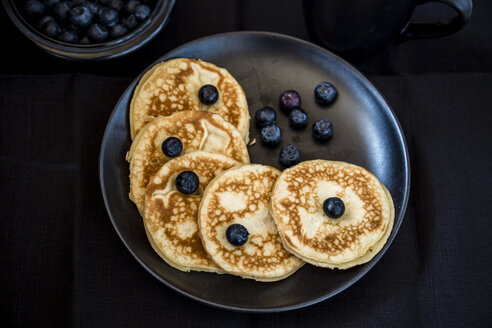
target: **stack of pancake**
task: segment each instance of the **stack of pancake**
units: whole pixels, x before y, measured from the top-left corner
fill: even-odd
[[[130,197],[141,214],[149,242],[160,257],[171,266],[182,271],[204,271],[231,274],[260,281],[274,281],[286,278],[307,262],[318,266],[343,269],[369,261],[384,245],[392,229],[394,212],[391,196],[383,185],[365,169],[347,163],[318,160],[303,162],[282,172],[270,166],[249,163],[247,145],[249,134],[249,113],[245,94],[238,82],[224,69],[200,60],[177,58],[157,64],[143,75],[134,92],[130,107],[130,128],[133,141],[127,156],[130,166]],[[334,195],[344,201],[346,210],[341,219],[328,218],[323,212],[323,200]],[[198,188],[192,193],[184,193],[176,187],[176,177],[184,171],[192,171],[198,178]],[[201,103],[198,94],[203,85],[215,85],[219,94],[218,100],[209,106]],[[170,137],[179,138],[183,149],[178,157],[169,157],[163,152],[162,143]],[[233,244],[228,233],[232,226],[240,226],[246,238],[242,244]]]

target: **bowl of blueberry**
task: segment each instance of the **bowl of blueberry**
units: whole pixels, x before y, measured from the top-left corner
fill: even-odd
[[[176,0],[2,0],[5,8],[9,16],[22,33],[40,47],[52,54],[63,58],[79,60],[99,60],[117,57],[133,52],[144,45],[159,33],[168,20]]]

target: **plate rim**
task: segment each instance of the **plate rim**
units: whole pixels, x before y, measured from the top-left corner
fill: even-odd
[[[394,111],[378,88],[371,83],[365,75],[341,57],[318,45],[296,37],[280,33],[263,31],[236,31],[210,35],[189,41],[167,52],[151,62],[144,71],[137,75],[123,92],[114,107],[107,121],[101,144],[98,162],[99,166],[99,181],[106,211],[116,232],[127,249],[142,267],[159,281],[171,289],[195,301],[220,309],[246,313],[269,313],[282,312],[304,308],[318,303],[330,298],[347,289],[367,274],[387,251],[398,233],[405,216],[410,195],[411,177],[410,157],[406,140],[402,127]],[[400,215],[396,218],[393,230],[382,250],[367,263],[365,268],[353,278],[340,287],[325,295],[292,305],[273,307],[243,307],[219,303],[201,298],[178,288],[158,274],[141,259],[137,255],[127,243],[119,229],[111,212],[104,183],[103,160],[110,124],[125,95],[132,89],[146,70],[159,62],[165,57],[194,44],[217,38],[238,36],[236,35],[263,36],[277,38],[300,43],[306,46],[314,48],[336,59],[355,73],[364,83],[372,94],[386,105],[389,111],[390,117],[394,122],[403,148],[403,161],[406,167],[405,175],[406,185],[404,190]]]

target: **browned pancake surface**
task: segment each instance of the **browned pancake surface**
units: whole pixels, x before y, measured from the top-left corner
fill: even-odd
[[[276,227],[268,211],[271,191],[276,179],[279,175],[279,171],[271,167],[252,164],[226,171],[214,180],[207,189],[199,213],[199,227],[206,250],[216,263],[227,272],[247,278],[251,278],[262,281],[272,281],[284,278],[291,274],[304,263],[284,249]],[[226,240],[226,229],[233,224],[241,224],[249,231],[248,241],[243,246],[233,246]]]
[[[199,60],[182,58],[177,58],[158,64],[143,76],[134,93],[130,108],[130,120],[132,139],[139,131],[148,122],[159,116],[168,116],[178,111],[195,110],[209,111],[220,115],[238,129],[243,138],[247,143],[249,132],[249,116],[247,102],[244,92],[238,82],[224,69],[210,63]],[[202,105],[198,97],[198,91],[204,84],[212,84],[219,90],[219,99],[214,105]]]
[[[336,264],[350,261],[362,255],[381,238],[385,231],[389,221],[390,207],[384,190],[379,181],[370,173],[361,167],[346,163],[320,160],[303,162],[292,168],[285,170],[281,177],[278,181],[272,197],[271,212],[281,233],[283,240],[289,249],[307,258],[317,261]],[[325,215],[322,208],[324,200],[330,197],[337,197],[343,200],[345,204],[345,213],[340,219],[331,219]]]
[[[162,152],[162,142],[171,136],[179,138],[183,146],[183,154],[199,150],[221,153],[239,161],[249,163],[249,157],[247,148],[240,134],[233,126],[218,115],[203,111],[185,111],[175,113],[170,116],[158,118],[147,124],[145,128],[141,130],[133,142],[127,158],[130,162],[130,197],[136,204],[141,213],[143,209],[143,202],[145,190],[150,179],[162,165],[171,159]]]
[[[145,196],[144,221],[147,230],[157,251],[166,262],[183,271],[195,270],[200,271],[218,271],[219,269],[209,258],[203,249],[198,232],[197,221],[197,214],[203,191],[209,182],[218,174],[238,164],[235,160],[223,155],[199,151],[181,156],[166,163],[151,180],[147,188]],[[175,177],[183,171],[192,171],[196,173],[201,181],[197,193],[190,195],[182,194],[175,188]]]

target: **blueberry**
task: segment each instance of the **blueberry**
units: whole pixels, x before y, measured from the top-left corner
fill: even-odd
[[[130,14],[135,13],[136,7],[141,4],[138,0],[128,0],[124,5],[124,10],[128,13]]]
[[[182,151],[183,147],[182,148],[182,143],[179,138],[175,137],[168,137],[168,138],[164,140],[161,147],[164,154],[169,157],[176,157],[180,155]]]
[[[320,82],[316,87],[314,91],[314,94],[316,102],[321,105],[325,106],[330,104],[334,102],[337,96],[337,91],[334,86],[330,83],[325,81],[326,82]]]
[[[302,109],[298,108],[295,108],[290,112],[289,117],[289,124],[292,128],[296,129],[300,129],[305,127],[307,124],[308,120],[308,116],[306,112]]]
[[[184,171],[180,173],[179,173],[175,181],[175,185],[178,191],[184,194],[191,194],[195,192],[198,188],[199,184],[199,179],[197,175],[193,172],[191,171]]]
[[[146,19],[150,14],[151,10],[147,5],[137,5],[135,9],[135,15],[138,20],[142,21]]]
[[[76,32],[72,30],[64,30],[58,37],[58,39],[63,42],[70,43],[77,43],[78,41],[78,36]]]
[[[289,144],[290,145],[283,146],[280,151],[279,160],[282,165],[286,167],[290,167],[299,163],[301,159],[300,157],[300,153],[298,149],[295,145]]]
[[[87,31],[87,35],[91,41],[97,43],[105,41],[107,39],[109,34],[108,31],[105,27],[98,24],[93,24],[88,27]]]
[[[105,7],[100,6],[98,3],[94,2],[87,2],[86,5],[89,10],[93,16],[99,15],[101,10]]]
[[[85,36],[81,38],[78,43],[83,45],[87,45],[91,43],[89,38],[86,36]]]
[[[279,126],[275,124],[271,124],[267,126],[266,126],[261,129],[261,139],[264,144],[268,146],[275,146],[280,143],[280,142],[282,138],[282,134],[281,130]]]
[[[128,29],[125,26],[121,24],[115,24],[115,25],[111,27],[109,35],[110,39],[115,39],[120,38],[127,34],[128,33]]]
[[[77,34],[79,34],[83,32],[84,30],[81,28],[71,23],[66,27],[71,30]]]
[[[109,8],[103,8],[99,14],[99,23],[104,26],[109,27],[110,27],[118,23],[119,16],[117,11],[113,9]]]
[[[133,30],[138,24],[138,22],[134,14],[132,14],[122,20],[123,25],[125,25],[129,30]]]
[[[67,17],[70,11],[70,8],[67,2],[61,2],[57,4],[56,4],[53,9],[53,12],[55,16],[58,21],[63,22]]]
[[[85,6],[78,6],[73,8],[72,8],[70,12],[70,21],[76,26],[81,28],[85,28],[91,24],[93,16],[89,9]]]
[[[61,30],[59,25],[56,21],[52,20],[51,20],[45,24],[42,30],[43,33],[47,36],[52,38],[56,38],[60,32]]]
[[[240,246],[244,245],[247,241],[248,239],[249,233],[245,227],[243,225],[239,224],[231,224],[226,230],[226,238],[231,245],[236,246]]]
[[[41,30],[43,30],[47,23],[51,22],[49,21],[54,21],[54,18],[51,16],[48,15],[44,16],[39,20],[38,25]]]
[[[123,7],[123,1],[121,0],[110,0],[108,4],[109,7],[115,10],[120,11]]]
[[[215,103],[218,99],[219,95],[217,88],[214,86],[209,84],[203,86],[199,89],[198,96],[202,104],[207,105],[211,105]]]
[[[33,0],[29,0],[24,4],[24,8],[27,14],[29,15],[36,16],[40,16],[44,14],[45,10],[45,5],[39,1]]]
[[[325,141],[329,139],[333,136],[333,126],[331,122],[325,119],[322,119],[315,122],[314,123],[312,127],[312,133],[314,138],[320,141]]]
[[[279,106],[282,111],[287,114],[290,113],[290,112],[293,108],[300,107],[301,102],[300,95],[294,90],[287,90],[282,93],[279,98]]]
[[[54,6],[60,2],[60,0],[44,0],[44,2],[45,6],[49,8],[53,8]]]
[[[259,109],[258,109],[255,114],[255,119],[257,126],[262,127],[272,124],[276,122],[276,113],[274,109],[270,107],[264,107]]]
[[[345,210],[345,206],[343,202],[340,198],[336,197],[332,197],[327,199],[323,202],[323,210],[326,215],[332,218],[339,218],[343,215]]]

